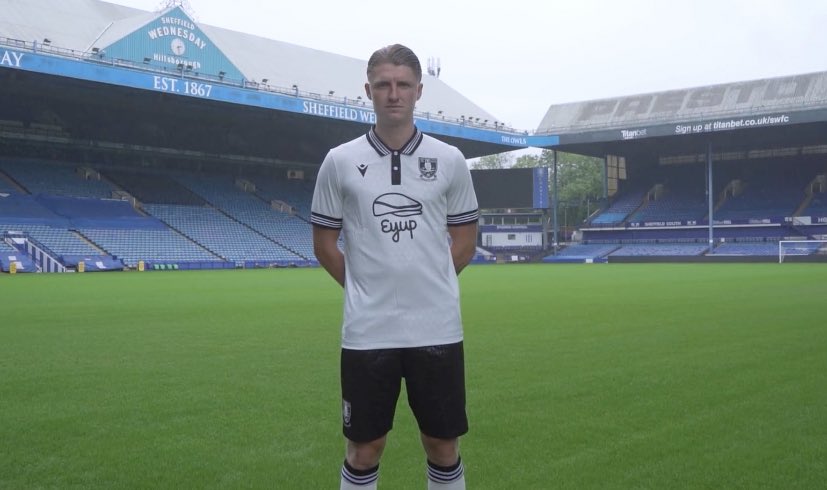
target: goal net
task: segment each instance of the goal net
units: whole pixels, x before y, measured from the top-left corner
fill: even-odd
[[[779,263],[783,263],[786,258],[800,256],[827,255],[827,240],[782,240],[778,242],[778,255]]]

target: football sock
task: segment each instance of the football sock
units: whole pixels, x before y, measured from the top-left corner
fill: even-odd
[[[464,468],[460,457],[456,464],[451,466],[440,466],[435,464],[430,461],[427,462],[428,490],[465,490]]]
[[[340,490],[377,490],[378,471],[379,465],[366,470],[361,470],[351,467],[345,459],[342,467],[341,474],[341,479]]]

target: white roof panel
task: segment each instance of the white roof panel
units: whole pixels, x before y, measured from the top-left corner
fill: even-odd
[[[201,29],[224,54],[249,80],[260,81],[267,78],[269,86],[289,88],[296,84],[301,91],[327,95],[332,89],[336,97],[346,97],[352,100],[364,95],[366,61],[195,22]],[[86,52],[93,46],[107,46],[153,20],[161,12],[149,12],[96,0],[0,0],[0,36],[29,42],[49,39],[52,46]],[[423,73],[424,91],[416,110],[436,114],[441,110],[446,117],[472,117],[494,121],[498,119],[437,78]]]

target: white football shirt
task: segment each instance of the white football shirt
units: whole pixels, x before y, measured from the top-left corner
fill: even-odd
[[[458,282],[450,251],[448,226],[468,224],[478,221],[478,206],[469,170],[464,157],[458,149],[422,133],[417,129],[403,149],[393,150],[380,140],[372,128],[367,134],[333,149],[328,153],[318,173],[312,204],[311,222],[316,226],[342,230],[345,260],[344,315],[342,330],[342,347],[350,349],[371,349],[427,346],[459,342],[462,338]]]

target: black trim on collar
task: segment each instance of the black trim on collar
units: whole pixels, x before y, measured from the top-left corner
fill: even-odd
[[[375,132],[375,126],[372,126],[366,137],[368,142],[380,156],[385,156],[394,152],[394,150],[388,147],[378,136]],[[414,133],[405,145],[397,151],[405,155],[410,155],[414,153],[423,140],[423,134],[416,126]]]

